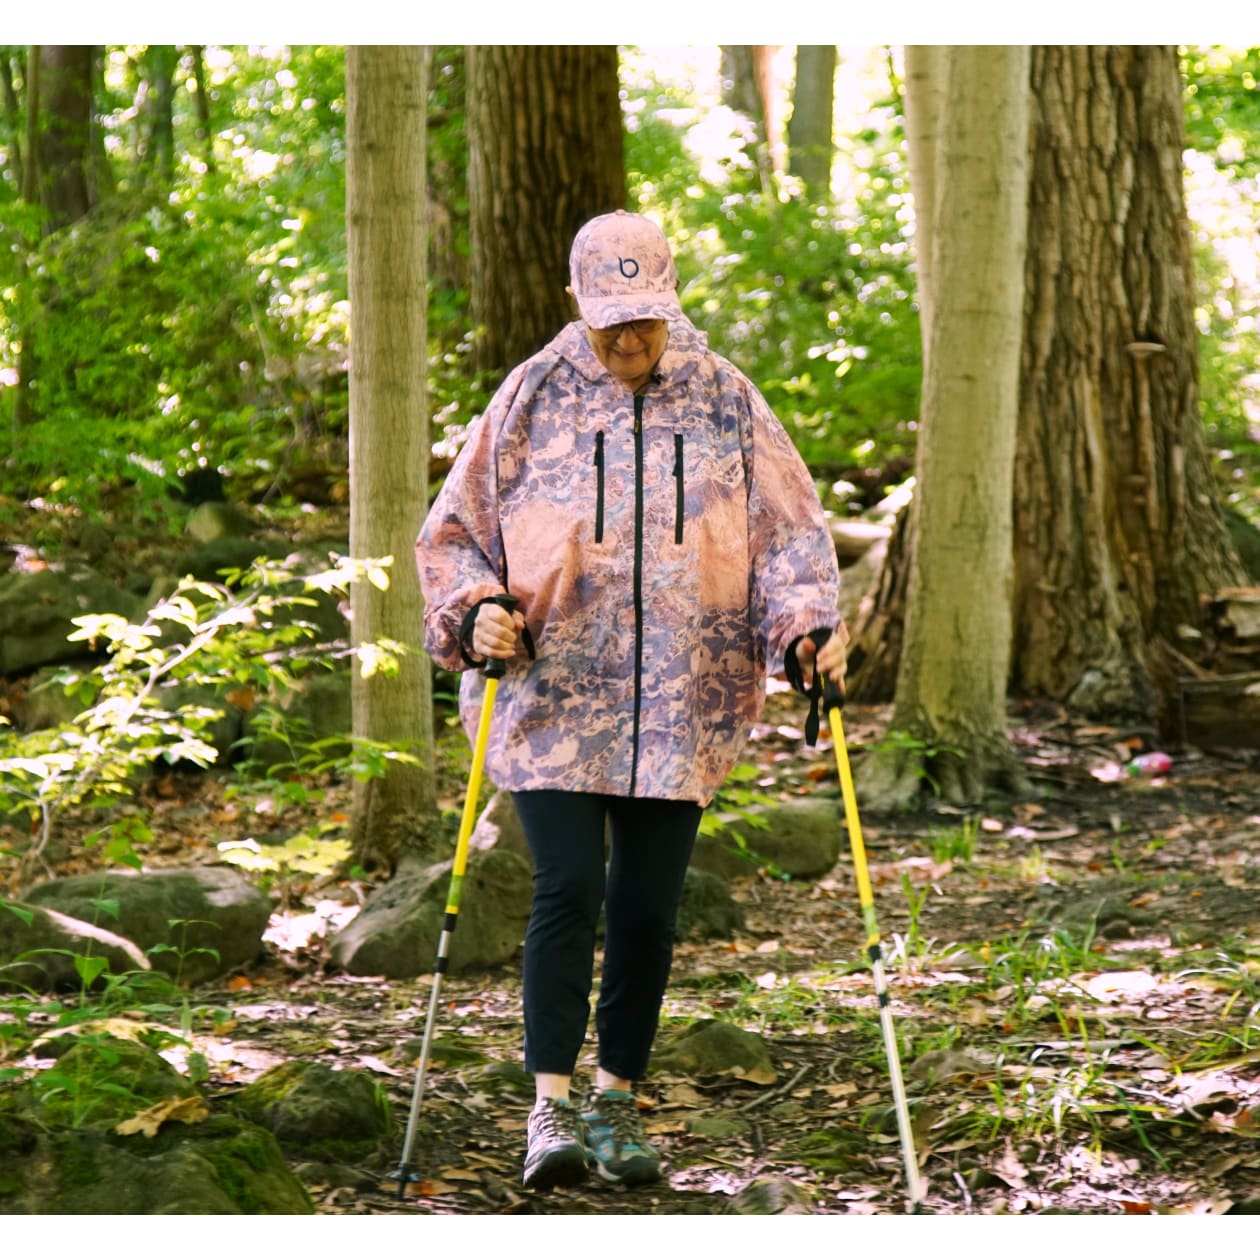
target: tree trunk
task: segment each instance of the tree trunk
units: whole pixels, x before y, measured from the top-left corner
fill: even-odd
[[[616,47],[584,46],[468,46],[467,56],[468,171],[472,259],[472,319],[478,331],[475,359],[478,369],[498,374],[538,350],[574,315],[567,295],[569,250],[576,231],[591,216],[624,207],[626,195]]]
[[[829,200],[833,144],[834,85],[837,61],[836,46],[798,46],[796,52],[796,75],[793,93],[793,107],[788,129],[789,171],[801,179],[808,197],[815,200]]]
[[[905,126],[910,166],[913,172],[912,192],[915,209],[915,231],[914,238],[924,375],[929,351],[928,333],[932,323],[933,276],[933,211],[937,195],[936,158],[940,123],[944,110],[944,83],[947,49],[942,46],[906,46],[904,50],[905,76]]]
[[[15,182],[20,191],[24,185],[23,167],[24,139],[21,129],[20,113],[14,81],[12,61],[7,53],[0,57],[0,90],[3,94],[4,114],[9,140],[10,160]]]
[[[1006,685],[1009,666],[1012,502],[1026,221],[1028,47],[957,46],[948,50],[944,115],[936,164],[952,178],[937,185],[933,221],[935,298],[917,458],[917,491],[912,507],[913,554],[892,730],[909,737],[900,757],[868,761],[864,783],[882,804],[907,804],[917,798],[925,772],[934,775],[946,800],[976,801],[990,782],[1010,786],[1019,780],[1018,763],[1006,738]]]
[[[411,556],[427,505],[428,418],[425,391],[426,340],[425,85],[423,49],[418,46],[352,46],[347,49],[347,242],[352,328],[350,390],[351,553],[356,559],[394,557],[389,586],[385,592],[363,579],[352,590],[353,642],[358,646],[388,638],[406,647],[396,675],[355,670],[352,692],[354,736],[400,747],[421,759],[417,766],[391,761],[384,775],[355,785],[352,814],[354,861],[365,868],[392,867],[404,856],[421,853],[436,816],[431,669],[422,652],[422,599]]]
[[[142,62],[147,81],[147,86],[144,99],[147,122],[144,155],[146,164],[156,169],[166,184],[173,182],[175,172],[174,113],[175,72],[179,62],[179,52],[177,46],[149,45]]]
[[[52,232],[80,220],[93,206],[89,173],[91,161],[92,45],[59,45],[40,48],[38,135],[38,160],[41,200],[47,216],[47,231]]]
[[[784,169],[783,125],[774,85],[773,61],[778,45],[748,46],[725,45],[721,47],[721,75],[724,87],[723,98],[730,107],[748,116],[754,126],[754,156],[761,176],[762,192],[767,198],[776,196],[776,178]]]
[[[1199,409],[1190,240],[1182,181],[1183,107],[1177,51],[1174,47],[1038,46],[1032,58],[1033,157],[1020,425],[1015,496],[1014,687],[1022,692],[1059,698],[1089,716],[1150,718],[1168,727],[1175,683],[1159,665],[1165,647],[1186,651],[1180,628],[1200,626],[1200,595],[1244,580],[1212,486]]]
[[[204,63],[204,47],[195,45],[190,48],[191,65],[196,91],[196,110],[198,122],[198,136],[203,145],[203,157],[207,173],[213,175],[216,169],[213,145],[213,133],[210,114],[210,103],[207,91]]]

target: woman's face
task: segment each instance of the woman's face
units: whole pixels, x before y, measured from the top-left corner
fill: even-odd
[[[668,323],[660,319],[646,319],[616,325],[603,329],[586,328],[587,337],[597,357],[606,368],[632,391],[636,391],[647,381],[664,351],[668,338]]]

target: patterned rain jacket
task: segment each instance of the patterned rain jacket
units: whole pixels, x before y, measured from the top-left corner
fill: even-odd
[[[471,431],[420,532],[415,549],[425,601],[425,648],[439,666],[461,670],[460,626],[476,602],[508,590],[517,597],[537,652],[534,660],[519,650],[498,688],[485,769],[496,785],[512,790],[552,789],[709,802],[735,762],[763,706],[765,674],[782,672],[784,651],[800,635],[839,623],[837,558],[813,483],[790,439],[756,388],[685,320],[673,323],[652,381],[636,397],[598,361],[579,321],[569,325],[544,349],[512,371]],[[461,712],[471,739],[475,734],[485,679],[470,668],[461,682]]]

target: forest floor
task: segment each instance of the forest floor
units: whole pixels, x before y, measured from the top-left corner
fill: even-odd
[[[1179,753],[1165,778],[1132,779],[1121,770],[1137,743],[1125,731],[1076,725],[1049,710],[1012,716],[1014,738],[1039,790],[1036,798],[969,814],[940,807],[919,814],[862,816],[927,1210],[939,1214],[1212,1214],[1260,1212],[1260,756]],[[700,1019],[729,1020],[764,1037],[777,1073],[772,1083],[650,1072],[640,1091],[645,1128],[664,1156],[665,1179],[645,1189],[582,1187],[536,1194],[519,1185],[531,1085],[521,1069],[520,967],[445,977],[413,1162],[418,1179],[397,1191],[397,1148],[355,1168],[300,1168],[321,1214],[711,1214],[738,1211],[886,1215],[907,1210],[907,1183],[847,841],[836,867],[821,880],[785,881],[768,873],[732,883],[747,924],[733,939],[679,945],[658,1043]],[[293,877],[284,886],[263,965],[192,995],[200,1010],[217,1012],[194,1042],[210,1064],[209,1097],[227,1096],[275,1064],[295,1057],[374,1074],[393,1100],[400,1143],[433,978],[402,982],[344,976],[329,965],[324,933],[347,917],[368,890],[364,885]],[[214,845],[244,827],[215,777],[195,776],[154,791],[152,865],[217,860]],[[835,796],[838,828],[845,827],[831,748],[804,749],[797,700],[773,693],[752,748],[768,789]],[[856,768],[884,727],[889,711],[852,705],[845,717]],[[82,849],[66,855],[61,874],[85,869]],[[340,808],[335,791],[317,806],[326,818]],[[588,1053],[575,1080],[582,1088],[594,1067]]]

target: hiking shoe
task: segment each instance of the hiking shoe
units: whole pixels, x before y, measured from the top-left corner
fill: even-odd
[[[659,1156],[647,1140],[639,1122],[637,1105],[632,1092],[616,1090],[593,1091],[590,1095],[582,1118],[585,1128],[587,1146],[594,1158],[597,1174],[606,1182],[631,1186],[643,1185],[657,1180],[661,1176]]]
[[[527,1151],[524,1164],[523,1185],[539,1190],[576,1184],[586,1178],[588,1170],[588,1154],[583,1140],[582,1121],[579,1109],[566,1099],[545,1098],[537,1101],[529,1116],[527,1127]]]

